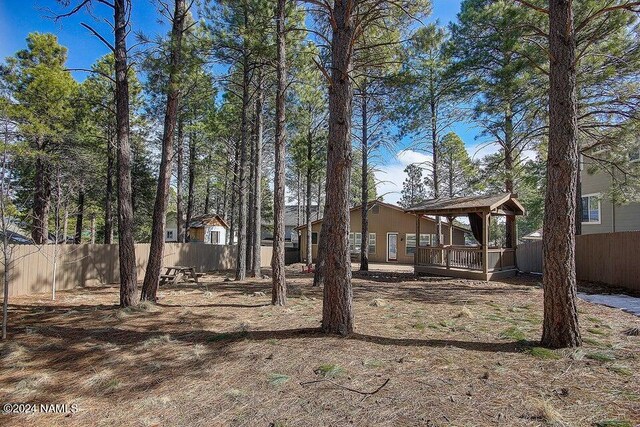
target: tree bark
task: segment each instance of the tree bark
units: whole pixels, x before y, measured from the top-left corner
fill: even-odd
[[[96,219],[94,214],[92,214],[90,222],[90,240],[91,244],[95,244],[96,242]]]
[[[133,305],[136,292],[137,280],[135,250],[133,234],[134,220],[133,214],[131,176],[131,151],[129,137],[129,93],[126,37],[129,30],[128,25],[129,20],[130,0],[114,0],[115,45],[116,99],[116,135],[118,147],[118,219],[119,249],[120,285],[120,307],[127,307]]]
[[[68,208],[65,203],[63,218],[63,244],[67,244],[68,224],[69,215]]]
[[[307,145],[306,190],[306,210],[305,214],[306,224],[306,262],[307,266],[311,266],[313,262],[312,255],[312,226],[311,211],[312,189],[312,172],[313,150],[313,136],[311,130],[311,124],[307,136]]]
[[[258,69],[257,82],[256,105],[255,120],[256,136],[254,162],[254,180],[253,184],[254,190],[254,203],[253,207],[254,211],[253,218],[254,222],[253,226],[254,244],[253,252],[252,271],[252,277],[260,277],[261,273],[261,234],[262,218],[261,214],[262,200],[262,152],[264,124],[263,123],[263,112],[264,94],[262,69]]]
[[[113,179],[115,172],[115,141],[112,140],[111,131],[109,131],[109,138],[107,142],[107,172],[105,192],[104,213],[104,235],[103,239],[104,244],[111,244],[113,236],[113,209],[112,205],[113,199]]]
[[[188,186],[187,205],[185,223],[185,241],[189,242],[191,237],[189,233],[191,220],[193,215],[195,192],[196,161],[196,153],[197,149],[195,132],[192,132],[189,139],[189,157],[188,180]],[[205,200],[205,213],[208,213],[208,200]],[[209,179],[207,179],[207,192],[209,192]],[[210,196],[207,194],[206,199]]]
[[[45,154],[43,149],[39,149],[39,153],[36,158],[35,163],[35,173],[34,204],[33,208],[34,218],[34,222],[32,232],[32,237],[35,244],[46,244],[48,241],[48,223],[50,207],[51,186],[50,175],[50,168],[48,162],[45,158]]]
[[[233,177],[231,185],[230,196],[229,226],[229,243],[230,245],[234,244],[234,236],[236,224],[235,217],[235,211],[238,189],[238,178],[239,148],[239,140],[237,140],[236,145],[234,151],[234,158]]]
[[[85,190],[81,189],[78,194],[78,199],[76,215],[76,225],[74,239],[74,243],[78,244],[82,243],[82,236],[84,213],[84,202],[85,196],[84,191]]]
[[[580,165],[576,174],[576,211],[575,218],[575,235],[582,235],[582,201],[581,180],[581,176]],[[615,220],[615,214],[614,216],[614,222]],[[615,232],[615,228],[613,231]]]
[[[162,145],[162,151],[157,190],[154,208],[149,257],[140,300],[147,300],[155,302],[161,271],[164,248],[165,230],[169,188],[171,176],[171,167],[173,152],[173,141],[177,118],[180,96],[180,82],[181,48],[185,17],[186,13],[185,6],[185,0],[176,0],[173,18],[171,38],[171,48],[169,68],[169,81],[167,91],[167,98]]]
[[[581,345],[576,302],[575,241],[576,175],[578,168],[575,50],[576,44],[572,6],[572,0],[550,0],[549,7],[550,88],[549,95],[549,135],[543,241],[544,320],[543,324],[542,345],[551,348],[574,347]]]
[[[368,148],[368,117],[367,104],[368,98],[366,78],[362,88],[362,103],[361,107],[362,119],[362,139],[361,143],[362,151],[362,160],[361,203],[361,231],[360,254],[360,271],[368,271],[369,260],[368,255],[369,238],[368,223],[368,156],[369,152]]]
[[[251,145],[249,165],[249,177],[247,187],[248,198],[247,231],[246,236],[247,240],[246,251],[246,269],[250,277],[253,276],[253,255],[255,240],[254,230],[255,230],[254,218],[255,212],[254,206],[255,200],[255,170],[256,164],[255,159],[257,139],[257,130],[255,126],[255,111],[253,111],[253,125],[251,129],[251,133],[249,139]]]
[[[505,145],[504,149],[505,171],[505,191],[509,193],[514,193],[513,174],[513,123],[513,119],[511,106],[509,105],[506,113],[505,114]],[[508,248],[514,247],[515,237],[515,216],[507,215],[505,219],[505,226],[506,230],[505,235],[506,244],[504,245]]]
[[[248,113],[250,98],[249,92],[250,76],[248,49],[245,45],[245,50],[242,61],[243,74],[243,78],[241,118],[241,130],[240,159],[238,177],[238,237],[235,280],[240,282],[246,278],[246,271],[247,231],[247,217],[248,209],[246,172],[247,168],[247,146],[249,142],[248,138],[249,134],[248,129]],[[245,9],[245,24],[248,23],[247,11]]]
[[[285,100],[287,79],[286,66],[285,21],[285,6],[286,0],[277,0],[276,15],[277,63],[276,121],[275,138],[274,202],[274,222],[273,249],[271,265],[272,269],[272,304],[282,306],[287,303],[286,290],[285,265],[285,226],[284,222],[285,200],[285,165],[286,160],[285,146],[286,142],[285,127]]]
[[[332,201],[326,205],[323,226],[323,233],[326,237],[326,248],[332,248],[324,253],[324,280],[322,329],[326,332],[344,335],[352,333],[354,320],[351,281],[351,269],[349,247],[349,213],[350,175],[352,162],[351,139],[351,125],[353,90],[349,74],[352,66],[353,42],[355,35],[353,8],[348,0],[335,0],[332,12],[331,73],[331,83],[329,87],[329,127],[327,173],[327,199]]]
[[[177,121],[177,132],[176,145],[177,151],[176,155],[177,159],[176,161],[177,165],[176,182],[176,213],[177,243],[184,243],[185,239],[184,227],[183,194],[183,175],[184,153],[184,122],[182,118],[178,118]],[[169,180],[171,179],[170,168],[169,171]]]
[[[432,73],[431,73],[429,82],[430,102],[429,101],[430,106],[431,140],[433,161],[432,170],[434,197],[436,198],[440,197],[439,184],[439,153],[437,129],[438,113],[436,99],[435,81]],[[440,216],[436,216],[436,239],[435,244],[438,245],[442,244],[441,238],[442,232],[442,219]]]

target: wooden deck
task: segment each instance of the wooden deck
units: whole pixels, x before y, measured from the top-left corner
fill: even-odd
[[[480,247],[455,246],[435,247],[421,246],[416,249],[414,271],[419,274],[429,274],[479,280],[488,280],[514,276],[517,271],[515,259],[515,248],[487,248],[487,266],[484,265],[484,250]]]

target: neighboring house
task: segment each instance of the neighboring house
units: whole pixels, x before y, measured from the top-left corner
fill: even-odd
[[[177,225],[177,217],[176,212],[168,212],[166,217],[165,236],[165,242],[178,242]]]
[[[612,166],[611,173],[601,170],[590,174],[590,166],[594,164],[592,159],[581,156],[581,171],[582,221],[582,234],[607,233],[611,232],[634,231],[640,230],[640,203],[636,202],[623,205],[617,205],[612,202],[609,194],[616,175],[620,176],[623,174]],[[640,149],[629,153],[631,164],[640,167]],[[624,178],[619,179],[635,179],[630,177]],[[636,184],[640,187],[640,181]]]
[[[304,206],[288,205],[285,208],[284,223],[285,221],[285,246],[298,248],[298,234],[295,230],[299,226],[306,223],[306,210]],[[273,240],[273,235],[272,224],[263,224],[262,229],[262,240]],[[318,205],[312,205],[310,209],[312,219],[316,219],[320,216],[318,212]]]
[[[205,214],[192,218],[189,225],[189,242],[201,242],[206,244],[221,245],[226,244],[227,234],[230,226],[225,222],[223,218],[216,214]]]
[[[192,218],[189,227],[189,242],[200,242],[208,244],[213,244],[222,245],[226,244],[227,235],[229,228],[228,224],[218,214],[204,214]],[[178,242],[177,217],[176,212],[169,212],[166,219],[165,242]]]
[[[8,239],[9,244],[32,244],[33,240],[28,230],[28,226],[14,218],[7,217],[6,222],[6,230],[2,230],[0,226],[0,243],[4,241],[5,233]],[[50,241],[53,242],[56,236],[50,233]]]
[[[413,263],[416,244],[416,216],[405,212],[401,207],[379,201],[369,203],[369,261],[381,263],[402,263],[409,264]],[[350,209],[350,232],[349,236],[352,254],[356,255],[360,253],[361,231],[361,205]],[[420,244],[426,246],[431,245],[436,239],[436,220],[424,215],[421,219]],[[312,258],[317,258],[317,246],[322,225],[322,219],[312,222]],[[300,256],[302,261],[306,263],[306,224],[296,228],[300,244]],[[465,245],[465,237],[470,231],[458,226],[453,225],[453,243],[457,245]],[[449,226],[443,217],[441,240],[448,245]]]

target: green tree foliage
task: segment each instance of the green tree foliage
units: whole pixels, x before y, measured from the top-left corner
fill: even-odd
[[[480,183],[476,182],[478,173],[477,165],[472,162],[461,138],[455,132],[450,132],[443,136],[439,144],[439,148],[440,154],[439,180],[442,186],[442,194],[446,194],[447,197],[455,197],[468,195],[474,191]],[[426,180],[432,189],[433,187],[428,175]]]
[[[425,182],[423,179],[421,167],[415,164],[411,164],[406,167],[404,171],[407,175],[402,188],[400,201],[398,202],[400,206],[407,208],[417,205],[427,199],[427,191],[425,186]]]
[[[56,37],[51,34],[31,33],[27,38],[27,48],[18,52],[12,57],[7,58],[6,63],[1,70],[3,85],[7,88],[9,103],[7,110],[9,118],[16,123],[22,142],[19,146],[21,158],[25,167],[20,174],[33,176],[33,185],[29,191],[32,195],[33,225],[32,235],[36,243],[47,243],[50,202],[54,167],[61,161],[61,151],[64,145],[70,143],[76,115],[73,102],[77,98],[78,86],[66,68],[67,49],[59,44]]]
[[[543,128],[542,121],[546,105],[543,100],[545,86],[532,61],[532,54],[525,55],[523,45],[527,26],[514,24],[528,20],[529,11],[517,6],[515,2],[503,0],[464,0],[457,21],[451,26],[452,42],[456,71],[462,75],[464,93],[470,95],[473,103],[472,119],[482,127],[482,135],[501,148],[501,155],[492,157],[488,167],[504,181],[503,191],[517,191],[518,166],[523,162],[522,151],[535,147],[539,141]],[[540,57],[541,52],[535,52]]]

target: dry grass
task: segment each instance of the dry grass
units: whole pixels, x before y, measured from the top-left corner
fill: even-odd
[[[496,425],[505,426],[633,426],[640,421],[640,337],[624,332],[640,327],[638,318],[610,308],[578,302],[585,348],[577,350],[547,350],[534,344],[541,334],[542,294],[534,278],[492,283],[432,278],[416,279],[406,274],[354,274],[356,333],[347,338],[322,335],[318,330],[322,309],[322,292],[310,286],[310,276],[300,276],[292,266],[289,282],[292,290],[287,308],[270,307],[270,280],[259,279],[236,284],[222,275],[207,276],[203,285],[186,284],[160,289],[161,303],[120,311],[116,288],[94,288],[62,292],[54,303],[42,296],[16,298],[11,301],[11,342],[0,344],[0,402],[77,403],[80,411],[71,415],[0,415],[1,426],[93,425],[188,426],[342,426],[446,426]],[[372,392],[389,379],[388,384],[371,396],[352,391]]]

